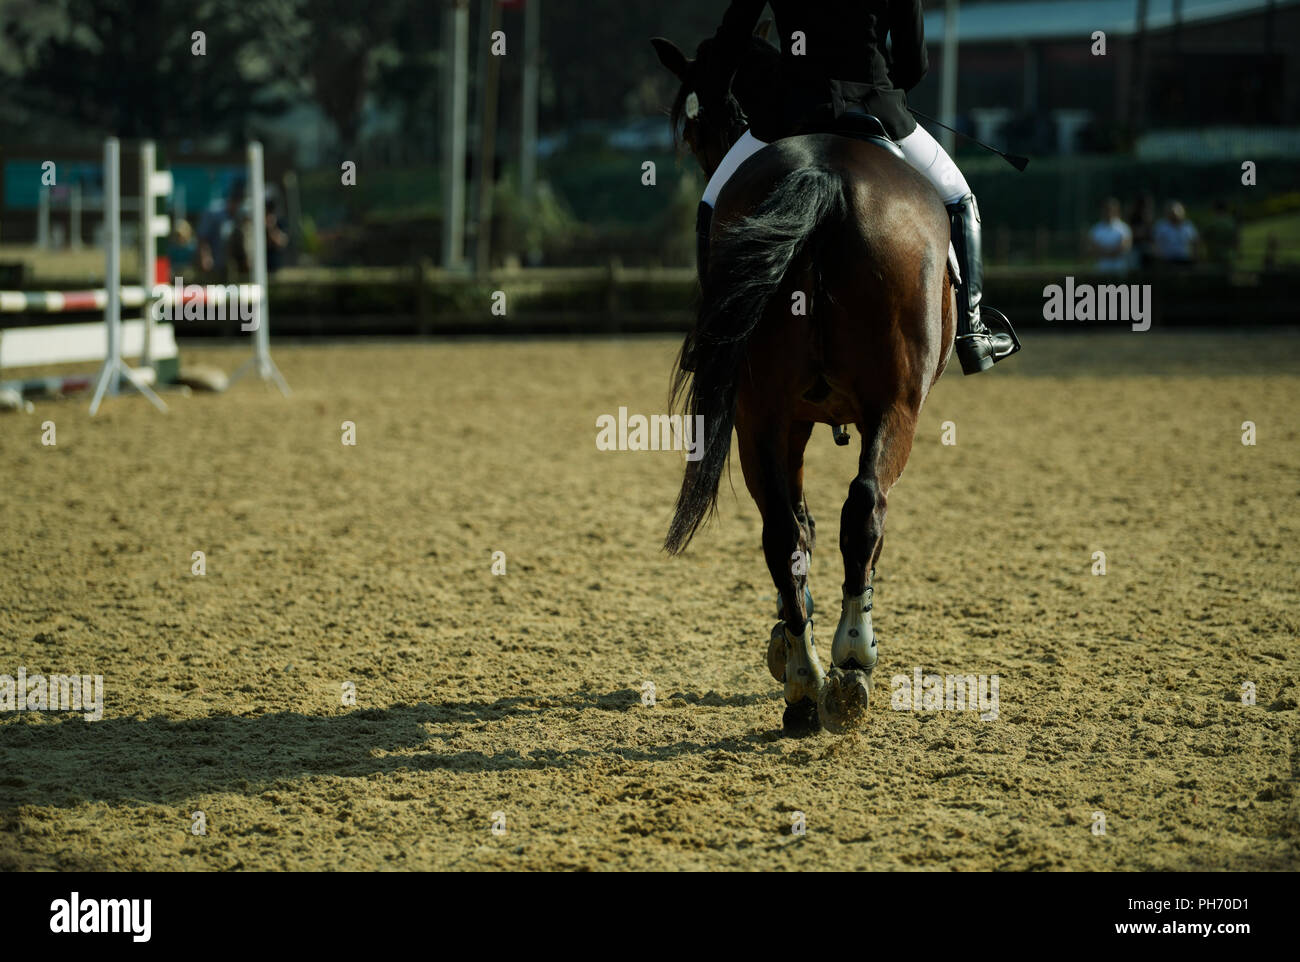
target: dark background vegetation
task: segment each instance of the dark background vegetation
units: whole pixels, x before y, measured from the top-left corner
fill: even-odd
[[[238,150],[252,137],[265,142],[275,179],[294,169],[301,198],[301,222],[291,224],[297,263],[349,265],[438,261],[442,204],[442,3],[425,0],[0,0],[0,154],[17,145],[97,152],[105,134],[158,140],[165,162]],[[644,4],[589,0],[543,0],[540,106],[542,188],[535,200],[523,201],[517,192],[523,13],[504,9],[501,23],[513,46],[503,61],[493,228],[493,261],[589,264],[615,257],[628,264],[689,265],[693,256],[691,225],[703,179],[691,158],[677,156],[663,141],[675,83],[654,57],[647,38],[664,34],[688,49],[716,28],[723,0],[665,0]],[[1263,190],[1247,195],[1213,163],[1139,161],[1132,155],[1133,122],[1098,123],[1083,140],[1081,156],[1053,157],[1040,118],[1024,117],[1008,129],[1008,146],[1035,156],[1025,176],[963,143],[958,158],[980,197],[990,232],[988,256],[993,264],[1041,264],[1079,257],[1079,238],[1107,194],[1183,198],[1196,218],[1207,218],[1214,203],[1229,200],[1242,232],[1236,252],[1255,266],[1269,243],[1285,259],[1300,248],[1300,164],[1275,165]],[[1181,118],[1160,106],[1198,96],[1207,72],[1194,51],[1173,50],[1153,59],[1150,127]],[[958,107],[961,126],[968,127],[967,108],[1007,100],[1005,70],[997,50],[964,54]],[[1296,83],[1274,60],[1244,57],[1232,76],[1249,92],[1250,62],[1269,68],[1242,122],[1279,112],[1258,106],[1267,90]],[[478,54],[486,45],[478,0],[471,0],[470,176],[477,170]],[[917,106],[934,110],[940,81],[935,70],[912,97]],[[640,165],[648,159],[659,165],[658,190],[640,187]],[[339,163],[357,162],[357,187],[340,190]],[[191,33],[206,33],[207,56],[191,56]],[[1064,69],[1055,83],[1077,87]],[[307,139],[318,143],[304,158]]]

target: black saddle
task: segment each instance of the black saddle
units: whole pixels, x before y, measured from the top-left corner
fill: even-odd
[[[799,133],[828,133],[860,140],[868,142],[887,150],[900,159],[904,159],[903,152],[896,142],[890,138],[878,117],[864,111],[851,109],[843,112],[834,118],[814,121],[803,126]]]

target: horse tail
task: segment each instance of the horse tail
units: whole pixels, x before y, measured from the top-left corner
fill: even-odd
[[[848,208],[840,173],[824,167],[808,166],[790,172],[755,211],[719,232],[712,242],[707,276],[695,330],[683,348],[674,374],[671,397],[673,410],[683,408],[690,425],[703,425],[703,436],[694,437],[698,459],[688,461],[664,548],[672,555],[681,552],[689,543],[702,523],[716,510],[719,480],[729,457],[739,381],[747,344],[791,266],[826,223],[842,222]],[[687,355],[693,359],[694,375],[682,366]]]

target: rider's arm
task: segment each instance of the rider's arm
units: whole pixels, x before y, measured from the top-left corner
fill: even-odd
[[[890,78],[894,86],[908,92],[921,81],[928,69],[928,60],[924,37],[924,14],[920,0],[889,0],[889,25],[892,47],[891,55]]]

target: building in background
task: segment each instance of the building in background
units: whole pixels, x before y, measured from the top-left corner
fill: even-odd
[[[1013,141],[1019,150],[1039,154],[1132,150],[1140,156],[1177,156],[1206,159],[1208,151],[1241,151],[1244,136],[1257,154],[1296,156],[1300,149],[1300,3],[1295,0],[1040,0],[961,5],[958,21],[958,115],[963,128],[981,139]],[[925,15],[932,75],[909,97],[917,108],[932,114],[938,109],[944,15],[940,4]],[[1105,55],[1093,54],[1095,32],[1105,33]],[[1223,128],[1235,129],[1231,143],[1223,135]]]

